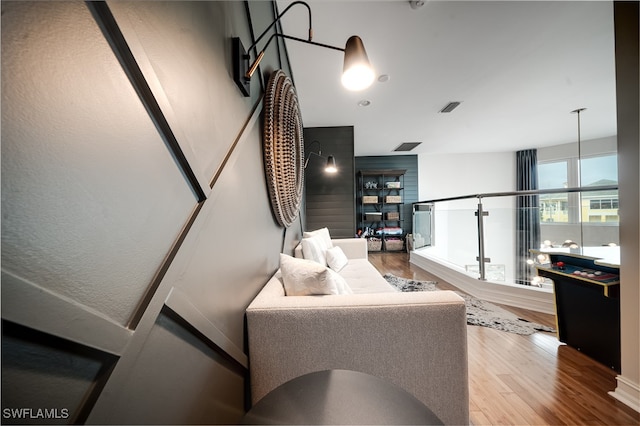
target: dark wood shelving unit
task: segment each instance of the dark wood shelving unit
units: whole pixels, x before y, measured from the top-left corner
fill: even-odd
[[[357,206],[357,227],[358,233],[368,239],[369,251],[404,251],[406,232],[404,228],[404,176],[407,170],[391,169],[374,169],[358,171]]]

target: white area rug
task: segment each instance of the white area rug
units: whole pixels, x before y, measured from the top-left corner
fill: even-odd
[[[530,335],[536,332],[541,331],[555,333],[556,329],[519,318],[514,314],[500,307],[493,304],[476,298],[460,292],[456,291],[465,301],[467,313],[467,323],[471,325],[483,326],[522,335]],[[437,283],[432,281],[419,281],[398,277],[387,273],[384,277],[389,283],[400,291],[410,292],[413,291],[438,291]]]

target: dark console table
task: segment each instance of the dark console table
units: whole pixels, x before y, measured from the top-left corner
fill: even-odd
[[[554,283],[554,290],[558,331],[558,340],[576,349],[620,373],[621,354],[620,339],[620,294],[619,261],[598,257],[598,254],[607,255],[607,248],[596,248],[591,253],[586,249],[560,251],[533,251],[534,253],[549,255],[550,263],[536,266],[539,275],[551,279]]]
[[[396,424],[443,425],[442,421],[428,408],[412,395],[395,385],[380,378],[359,372],[343,370],[327,370],[300,376],[278,387],[261,399],[244,417],[242,424],[330,424],[335,425],[358,424]]]

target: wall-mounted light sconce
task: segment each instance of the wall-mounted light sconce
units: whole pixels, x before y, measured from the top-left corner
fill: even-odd
[[[344,52],[344,62],[342,80],[343,86],[349,90],[363,90],[371,85],[375,77],[374,71],[369,62],[362,40],[356,34],[348,39],[344,48],[337,47],[312,41],[313,36],[311,10],[308,4],[302,1],[297,1],[292,3],[272,22],[249,48],[245,50],[239,38],[233,38],[234,80],[246,98],[250,95],[250,84],[251,78],[264,56],[265,51],[275,36],[317,46]],[[291,7],[297,4],[301,4],[308,8],[309,22],[309,36],[308,40],[283,34],[273,33],[252,64],[250,66],[250,52]]]
[[[311,147],[315,143],[317,143],[319,147],[317,152],[310,151],[305,161],[304,168],[306,169],[308,165],[310,159],[312,155],[314,155],[326,159],[326,165],[324,171],[327,173],[336,173],[337,169],[335,159],[333,155],[326,156],[326,157],[322,155],[321,146],[319,141],[315,140],[308,146]]]
[[[327,163],[325,167],[325,172],[330,173],[336,173],[337,171],[337,167],[336,165],[334,156],[328,156],[327,159]]]

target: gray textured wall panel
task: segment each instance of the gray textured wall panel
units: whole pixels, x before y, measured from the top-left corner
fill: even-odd
[[[231,37],[240,36],[248,47],[251,39],[249,10],[261,19],[252,32],[261,33],[264,22],[274,18],[272,3],[216,2],[111,2],[107,4],[153,97],[199,182],[205,182],[206,199],[200,207],[154,122],[157,113],[144,108],[110,43],[112,33],[84,2],[2,2],[2,115],[2,238],[3,268],[47,292],[42,302],[62,300],[78,309],[84,317],[97,316],[115,324],[98,330],[85,330],[87,323],[80,320],[56,327],[76,327],[79,338],[68,347],[86,344],[81,337],[93,332],[93,341],[110,337],[99,334],[114,329],[128,344],[104,346],[122,348],[117,362],[94,398],[82,399],[99,381],[94,372],[101,367],[76,361],[74,356],[50,356],[52,349],[27,350],[28,336],[3,336],[8,362],[26,352],[34,354],[28,374],[14,365],[3,363],[3,408],[27,402],[18,395],[30,394],[28,402],[38,406],[46,401],[73,406],[79,402],[89,424],[234,423],[244,413],[245,369],[229,360],[212,337],[245,352],[244,309],[277,268],[280,251],[291,253],[302,233],[299,223],[285,230],[278,226],[271,213],[262,161],[259,78],[254,78],[251,97],[244,98],[232,80]],[[173,288],[180,290],[190,318],[197,318],[199,327],[211,326],[216,332],[201,333],[162,314],[165,301]],[[287,63],[276,48],[265,57],[263,74]],[[66,362],[78,365],[79,379],[68,369],[57,366]],[[140,310],[139,320],[129,329],[125,328],[132,312]],[[176,239],[190,216],[194,218],[183,239]],[[20,308],[32,311],[37,324],[37,309],[29,304]],[[144,304],[141,299],[147,288],[154,290]],[[48,325],[41,322],[38,329],[47,334]],[[65,388],[63,400],[53,396]],[[171,246],[179,248],[166,258]],[[154,275],[158,285],[149,286]]]

